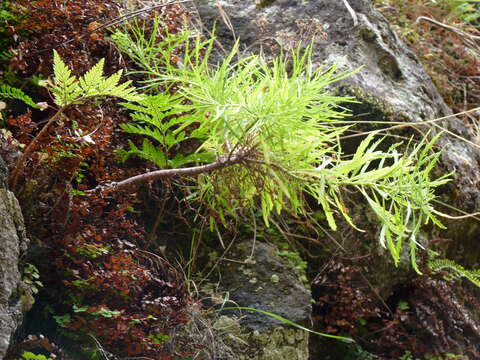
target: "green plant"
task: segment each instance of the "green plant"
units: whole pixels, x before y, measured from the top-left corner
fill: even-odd
[[[171,338],[167,335],[162,333],[155,333],[157,334],[150,335],[146,338],[150,339],[151,342],[158,345],[168,343],[168,342],[170,339]]]
[[[84,103],[90,100],[102,97],[109,96],[121,98],[128,101],[138,101],[142,99],[130,85],[130,81],[119,84],[122,73],[122,70],[106,78],[103,74],[104,59],[101,60],[85,74],[79,78],[75,77],[54,49],[54,73],[53,82],[49,81],[41,81],[42,85],[47,86],[52,92],[54,96],[54,103],[60,107],[57,111],[29,144],[25,149],[22,155],[17,161],[15,168],[11,175],[11,188],[15,189],[19,176],[23,170],[25,161],[36,144],[39,139],[47,132],[50,126],[60,119],[66,109],[72,105]]]
[[[410,306],[408,302],[404,301],[399,301],[398,304],[398,309],[403,310],[409,310],[410,308]]]
[[[147,75],[147,79],[140,82],[145,85],[144,88],[148,89],[155,86],[155,74],[161,74],[166,66],[170,66],[173,64],[179,64],[182,60],[180,51],[186,44],[190,44],[189,39],[192,35],[189,31],[179,32],[175,34],[169,34],[167,29],[161,27],[161,19],[155,16],[152,23],[147,30],[147,26],[140,24],[138,20],[135,20],[131,23],[127,23],[124,27],[113,32],[111,38],[120,49],[123,52],[131,58],[142,70],[132,71],[129,74],[136,74]],[[212,43],[212,38],[205,41],[204,45]]]
[[[299,278],[304,284],[308,285],[309,283],[306,273],[308,264],[305,260],[302,259],[299,253],[295,251],[285,250],[279,250],[278,252],[277,250],[277,255],[282,257],[286,259],[295,267],[298,272],[300,276]]]
[[[444,353],[446,354],[438,355],[432,355],[426,354],[423,359],[426,360],[438,360],[457,359],[461,359],[464,357],[463,356],[450,353]],[[417,357],[414,357],[410,351],[405,351],[405,353],[398,359],[401,360],[423,360]]]
[[[40,105],[35,103],[32,99],[21,90],[17,88],[15,88],[5,84],[0,84],[0,99],[15,99],[23,101],[27,105],[37,109],[41,107]]]
[[[480,14],[479,10],[480,0],[441,0],[437,1],[433,1],[427,2],[433,5],[443,9],[447,12],[450,13],[450,17],[459,19],[462,23],[474,23],[480,18]]]
[[[427,264],[429,269],[434,272],[448,272],[447,278],[453,279],[466,278],[475,285],[480,287],[480,269],[474,270],[467,270],[462,266],[449,259],[439,258],[439,254],[433,251],[429,251],[429,259]]]
[[[399,359],[400,360],[415,360],[410,351],[406,351]],[[418,360],[417,358],[416,360]]]
[[[73,305],[73,309],[74,313],[84,312],[88,312],[90,314],[95,317],[99,317],[110,318],[116,316],[120,314],[120,312],[118,311],[111,310],[105,307],[102,307],[96,311],[91,311],[89,310],[89,306],[84,306],[78,307],[77,305]]]
[[[54,320],[56,321],[58,325],[65,328],[68,327],[65,325],[69,323],[73,320],[72,319],[71,315],[67,313],[68,314],[61,315],[57,315],[53,316]]]
[[[374,360],[379,358],[379,357],[367,351],[360,346],[356,344],[353,344],[350,351],[346,354],[346,359],[350,360]]]
[[[44,356],[46,355],[40,354],[35,354],[31,352],[27,351],[24,351],[22,355],[22,359],[27,360],[54,360],[49,357]]]
[[[131,134],[138,134],[144,137],[141,147],[137,147],[132,141],[129,141],[130,148],[128,151],[122,150],[118,152],[124,160],[131,156],[135,155],[148,160],[154,163],[160,168],[177,168],[187,164],[210,161],[214,160],[214,155],[207,152],[199,152],[184,155],[179,153],[173,155],[172,150],[179,145],[182,141],[196,139],[201,131],[197,130],[187,132],[187,128],[196,122],[196,117],[180,116],[176,116],[182,110],[181,97],[177,96],[173,96],[166,93],[161,93],[156,95],[148,96],[143,99],[137,104],[125,103],[124,106],[130,110],[135,111],[131,114],[132,122],[127,124],[121,124],[120,127],[125,131]]]
[[[382,138],[377,139],[373,133],[365,139],[350,158],[342,152],[338,139],[350,126],[341,120],[349,114],[337,105],[354,100],[350,98],[330,96],[325,90],[328,85],[349,75],[344,73],[338,74],[335,67],[324,69],[315,69],[311,61],[312,47],[276,58],[270,62],[257,55],[238,59],[238,43],[224,60],[215,66],[209,63],[213,42],[179,34],[176,39],[186,39],[180,67],[160,57],[140,56],[142,47],[153,46],[155,39],[147,43],[127,34],[120,35],[117,31],[117,45],[127,53],[134,51],[134,58],[144,69],[149,78],[146,83],[152,88],[167,88],[173,85],[178,89],[176,95],[155,95],[143,101],[142,106],[126,105],[134,112],[132,125],[123,126],[125,131],[156,139],[155,147],[146,139],[141,150],[132,144],[125,156],[133,154],[153,161],[164,168],[173,165],[178,158],[182,164],[195,161],[200,165],[188,168],[160,170],[115,184],[116,188],[139,181],[170,176],[196,176],[196,184],[189,195],[216,212],[216,218],[225,219],[226,214],[235,216],[239,209],[251,207],[260,208],[266,225],[271,214],[287,210],[296,215],[305,213],[305,192],[315,198],[323,209],[328,223],[333,230],[337,228],[335,216],[340,213],[351,225],[355,226],[342,199],[342,189],[348,187],[357,189],[364,197],[381,223],[380,243],[390,251],[395,264],[399,264],[403,241],[408,240],[413,267],[418,271],[416,264],[417,235],[422,225],[431,222],[442,227],[430,202],[435,198],[434,189],[448,181],[448,175],[432,181],[429,175],[441,154],[432,152],[435,139],[428,141],[426,137],[416,145],[409,143],[405,155],[399,152],[400,144],[396,144],[385,150],[381,150]],[[172,160],[168,160],[168,150],[188,139],[197,140],[197,148],[185,157],[177,154]],[[158,114],[153,114],[156,108],[160,109]],[[180,101],[179,95],[188,101]],[[209,157],[215,160],[205,163]]]
[[[37,267],[32,264],[29,263],[24,267],[22,277],[22,281],[29,286],[33,294],[38,294],[39,290],[43,285],[41,281],[39,280],[40,276],[39,272],[37,268]]]
[[[10,99],[14,99],[22,101],[29,106],[39,109],[39,108],[43,108],[44,104],[42,103],[36,103],[26,94],[20,89],[4,84],[0,83],[0,121],[3,122],[4,120],[4,114],[1,112],[7,108],[7,104],[2,100]]]
[[[106,255],[110,252],[111,246],[105,246],[86,244],[81,247],[80,247],[75,251],[79,254],[87,258],[94,259],[100,256]]]
[[[0,5],[0,60],[8,59],[12,55],[8,47],[12,43],[12,39],[10,35],[8,30],[8,26],[13,22],[17,21],[18,17],[12,12],[10,1],[5,0]]]
[[[232,310],[240,310],[251,311],[259,313],[273,318],[285,324],[310,333],[324,337],[330,338],[348,343],[354,343],[353,339],[345,337],[332,335],[319,332],[306,328],[292,321],[273,313],[257,309],[248,307],[224,307],[217,311]]]
[[[121,98],[130,101],[136,101],[142,98],[137,94],[134,88],[130,87],[131,81],[127,81],[123,83],[119,84],[122,73],[122,70],[108,77],[103,76],[104,59],[100,60],[99,62],[80,78],[75,77],[54,49],[54,79],[53,83],[45,83],[51,90],[54,95],[54,100],[55,104],[63,108],[75,104],[83,103],[89,99],[107,96],[111,96]]]

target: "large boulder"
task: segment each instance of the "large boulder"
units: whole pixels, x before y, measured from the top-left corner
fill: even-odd
[[[309,359],[308,342],[308,333],[292,326],[284,321],[280,321],[268,314],[277,315],[287,320],[307,327],[311,327],[311,296],[309,291],[302,282],[297,266],[288,258],[288,252],[278,250],[275,246],[264,243],[243,242],[236,245],[229,255],[240,261],[234,262],[225,262],[221,272],[220,290],[229,295],[229,302],[226,306],[254,309],[259,311],[245,310],[223,312],[221,317],[215,322],[214,327],[223,340],[234,352],[239,360],[272,360],[276,359],[305,360]]]
[[[26,233],[23,218],[20,207],[16,198],[7,188],[6,181],[8,173],[4,160],[0,158],[0,242],[2,245],[2,251],[0,251],[0,359],[3,359],[9,346],[12,336],[22,321],[24,313],[31,305],[32,298],[28,288],[22,283],[18,265],[21,253],[25,251],[29,242]]]

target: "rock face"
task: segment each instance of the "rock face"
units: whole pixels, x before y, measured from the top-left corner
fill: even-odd
[[[19,258],[21,253],[26,250],[29,241],[26,236],[23,218],[18,202],[13,193],[8,190],[6,185],[7,171],[4,161],[0,158],[0,241],[2,249],[0,252],[0,360],[4,357],[8,348],[12,336],[22,320],[25,309],[25,290],[21,281],[21,275],[18,269]]]
[[[231,301],[239,307],[251,308],[275,314],[299,324],[309,327],[311,322],[310,318],[311,310],[311,294],[302,284],[298,273],[293,265],[279,255],[275,247],[264,243],[253,244],[249,242],[238,244],[231,254],[235,259],[245,259],[243,264],[233,262],[226,265],[222,270],[222,278],[220,286],[224,291],[228,291]],[[308,359],[308,333],[290,326],[269,316],[258,312],[241,310],[233,317],[222,316],[213,326],[218,332],[228,334],[228,341],[223,340],[233,349],[239,360],[269,360],[277,359],[304,360]]]

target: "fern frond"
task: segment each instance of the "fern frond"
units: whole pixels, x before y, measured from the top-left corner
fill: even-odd
[[[34,108],[40,108],[32,99],[21,90],[17,88],[15,88],[5,84],[0,84],[0,99],[15,99],[23,101],[26,104]]]
[[[150,161],[157,165],[159,167],[164,169],[167,165],[167,159],[165,153],[160,149],[154,146],[148,139],[144,139],[141,148],[139,148],[130,140],[128,141],[130,149],[128,150],[120,150],[117,152],[121,157],[123,161],[127,160],[130,156],[137,156]]]
[[[14,56],[15,55],[12,51],[8,50],[4,50],[0,51],[0,60],[8,60]]]
[[[82,76],[79,80],[79,85],[83,91],[83,96],[95,96],[102,92],[101,85],[103,79],[103,75],[104,59],[102,59]],[[117,85],[115,83],[113,86]]]
[[[108,77],[103,76],[104,59],[102,59],[86,73],[78,79],[73,75],[67,65],[65,64],[56,51],[54,51],[54,84],[52,88],[55,98],[55,103],[60,106],[64,106],[79,102],[83,98],[109,96],[121,98],[128,101],[138,101],[142,98],[131,85],[131,81],[127,81],[123,83],[119,84],[120,79],[122,74],[121,70],[114,74]]]
[[[442,270],[446,271],[454,278],[466,278],[474,284],[480,288],[480,269],[474,270],[470,270],[466,269],[462,266],[453,261],[448,259],[439,258],[435,258],[428,261],[428,266],[432,271],[437,272]]]
[[[146,137],[142,145],[142,150],[131,144],[130,151],[122,154],[124,158],[132,155],[136,155],[147,159],[162,167],[177,167],[194,162],[204,162],[206,159],[211,160],[213,156],[205,156],[205,154],[194,154],[187,156],[177,153],[173,159],[167,156],[169,151],[188,137],[184,129],[197,120],[193,117],[189,116],[175,116],[182,112],[183,108],[178,97],[167,94],[161,93],[153,96],[148,96],[135,104],[129,103],[121,104],[128,109],[134,111],[131,115],[132,122],[128,124],[120,124],[122,130],[128,133],[140,135]],[[158,143],[158,147],[154,145]]]
[[[71,71],[61,58],[58,53],[54,49],[54,79],[55,85],[51,88],[54,95],[54,101],[57,105],[61,106],[65,106],[69,104],[69,103],[73,103],[76,98],[80,96],[81,92],[82,92],[78,85],[78,81],[76,77],[71,74]]]

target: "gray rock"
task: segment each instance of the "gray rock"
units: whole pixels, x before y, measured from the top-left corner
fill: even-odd
[[[263,243],[255,243],[248,242],[238,244],[232,251],[231,255],[236,259],[244,260],[243,264],[234,262],[228,263],[223,267],[220,288],[229,294],[229,299],[239,307],[247,307],[275,314],[301,325],[309,327],[311,323],[310,317],[311,311],[311,297],[310,293],[301,282],[300,277],[294,266],[285,259],[277,254],[276,247]],[[230,340],[228,344],[234,348],[236,354],[243,354],[243,359],[255,359],[262,360],[286,358],[294,360],[308,359],[308,333],[259,312],[241,310],[231,317],[222,316],[214,326],[219,332],[224,328]],[[254,250],[252,256],[252,246]]]
[[[0,253],[0,360],[4,357],[9,346],[11,338],[13,334],[23,319],[23,315],[31,302],[31,296],[29,296],[28,290],[21,281],[21,275],[18,268],[19,259],[22,252],[26,250],[29,242],[26,236],[25,228],[20,207],[16,198],[6,187],[7,170],[4,162],[0,157],[0,244],[2,244],[2,250]]]

